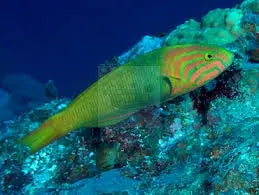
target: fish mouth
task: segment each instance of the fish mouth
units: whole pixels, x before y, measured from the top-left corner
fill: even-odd
[[[234,56],[236,56],[232,53],[229,54],[229,60],[230,58],[229,63],[230,66],[232,64],[234,60]]]
[[[234,54],[231,52],[227,50],[225,50],[226,60],[224,60],[224,65],[227,69],[231,64],[232,66],[232,64],[234,60]]]

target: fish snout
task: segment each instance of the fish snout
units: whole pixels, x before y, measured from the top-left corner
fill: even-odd
[[[225,49],[221,57],[223,65],[225,66],[225,70],[226,69],[233,63],[234,58],[234,54],[228,50]]]

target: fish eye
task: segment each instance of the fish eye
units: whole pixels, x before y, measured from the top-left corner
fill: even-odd
[[[205,56],[205,60],[208,61],[213,59],[214,57],[214,55],[210,53],[206,53]]]

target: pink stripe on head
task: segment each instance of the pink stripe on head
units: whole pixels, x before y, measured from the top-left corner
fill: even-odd
[[[175,63],[175,61],[174,61],[176,57],[182,55],[184,53],[197,50],[197,49],[201,49],[200,48],[199,46],[189,46],[187,47],[175,47],[168,51],[166,55],[165,56],[164,61],[167,66],[168,70],[171,70],[171,68]],[[172,76],[172,73],[169,75]]]
[[[188,75],[190,71],[190,70],[203,63],[204,63],[204,60],[199,60],[201,61],[197,61],[191,64],[188,64],[184,69],[184,78],[186,78],[187,80]]]
[[[194,73],[191,78],[190,80],[193,84],[197,78],[203,73],[208,70],[213,68],[218,67],[221,71],[225,70],[225,68],[220,61],[216,61],[212,63],[210,63],[202,67],[195,72]]]
[[[201,57],[203,57],[203,54],[199,53],[194,54],[189,56],[184,56],[177,61],[175,65],[175,72],[174,72],[176,77],[180,77],[180,73],[181,67],[182,66],[184,62],[188,61]]]
[[[214,78],[218,75],[218,71],[216,70],[215,70],[211,72],[206,75],[199,80],[198,79],[197,85],[200,86],[201,85],[207,81],[208,81]]]

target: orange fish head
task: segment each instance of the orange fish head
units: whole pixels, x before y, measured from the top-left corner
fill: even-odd
[[[191,83],[192,83],[198,87],[202,86],[211,80],[217,77],[218,76],[228,68],[232,63],[234,58],[234,54],[226,49],[222,47],[208,46],[203,46],[209,48],[203,52],[203,63],[198,65],[199,66],[195,67],[195,71],[191,73],[193,73],[189,78]]]
[[[202,86],[219,75],[224,71],[232,64],[234,55],[226,49],[222,47],[211,45],[201,45],[197,44],[192,45],[191,44],[187,45],[178,45],[170,48],[168,52],[165,56],[166,71],[168,76],[171,80],[172,86],[172,95],[177,96],[191,91],[197,88]]]

